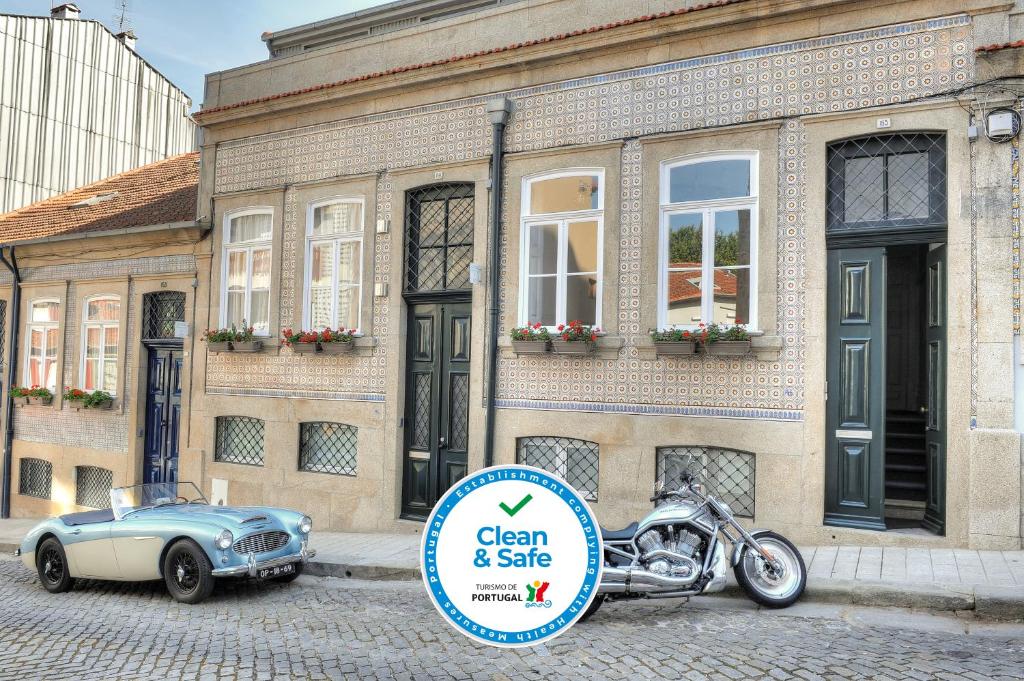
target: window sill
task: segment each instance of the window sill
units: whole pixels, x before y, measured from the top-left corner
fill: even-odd
[[[748,356],[753,355],[756,360],[774,361],[779,358],[783,345],[781,337],[766,335],[762,332],[752,332],[751,337],[751,347],[749,352],[741,356]],[[657,350],[651,337],[647,336],[640,339],[636,346],[641,360],[654,360],[658,358]],[[702,359],[709,356],[698,349],[698,354],[679,356],[684,359]]]
[[[540,353],[533,352],[527,353],[516,352],[511,340],[508,336],[503,336],[498,343],[500,356],[507,357],[520,357],[537,356],[550,358],[557,357],[575,357],[605,359],[616,359],[624,343],[623,337],[617,335],[603,334],[598,336],[595,349],[590,353],[575,355],[561,355],[551,351]]]

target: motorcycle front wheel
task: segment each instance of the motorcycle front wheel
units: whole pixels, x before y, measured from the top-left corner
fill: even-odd
[[[758,604],[771,608],[783,608],[793,604],[802,594],[805,588],[807,575],[805,565],[801,555],[794,545],[780,534],[770,531],[753,533],[755,539],[781,562],[783,567],[781,574],[772,569],[762,556],[744,546],[742,555],[734,570],[737,581],[751,599]]]

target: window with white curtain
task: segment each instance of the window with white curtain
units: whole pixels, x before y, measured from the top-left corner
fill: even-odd
[[[116,296],[98,296],[86,299],[83,320],[82,388],[86,390],[101,390],[115,395],[117,390],[118,372],[118,355],[120,324],[120,299]]]
[[[59,302],[55,300],[42,300],[31,302],[26,336],[28,341],[26,349],[25,382],[28,386],[38,386],[48,388],[52,393],[57,391],[57,357],[59,342]]]
[[[306,269],[306,293],[305,326],[314,329],[358,329],[360,325],[361,297],[361,269],[364,207],[362,199],[330,199],[310,205],[307,220]]]
[[[742,325],[756,329],[757,167],[757,154],[753,152],[704,156],[663,163],[661,172],[658,327],[696,327],[700,324]]]
[[[519,304],[519,324],[539,323],[550,328],[576,319],[587,325],[601,325],[601,313],[603,214],[603,187],[604,171],[600,169],[576,169],[555,172],[523,180],[522,222],[521,293]]]
[[[271,333],[269,324],[273,211],[269,208],[255,208],[229,214],[225,220],[224,248],[222,285],[221,326],[242,328],[252,326],[256,335],[267,336]]]

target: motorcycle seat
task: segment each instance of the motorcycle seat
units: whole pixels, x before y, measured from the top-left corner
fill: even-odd
[[[615,540],[628,540],[632,538],[637,530],[638,522],[634,522],[629,525],[619,530],[609,530],[603,527],[601,529],[602,536],[604,541]]]

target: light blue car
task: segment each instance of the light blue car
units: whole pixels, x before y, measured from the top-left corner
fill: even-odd
[[[36,569],[42,585],[53,594],[70,590],[76,578],[124,581],[164,580],[172,598],[185,603],[197,603],[210,595],[216,578],[244,576],[290,582],[295,579],[315,552],[307,547],[312,520],[300,512],[268,507],[212,506],[193,483],[182,482],[138,485],[111,489],[112,508],[69,514],[43,521],[29,532],[16,552],[26,566]]]

